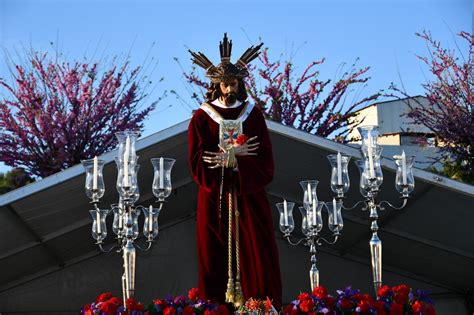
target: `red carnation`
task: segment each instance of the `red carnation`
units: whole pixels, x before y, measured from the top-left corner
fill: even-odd
[[[311,299],[307,299],[303,301],[299,304],[301,310],[304,312],[308,313],[313,310],[314,304],[313,300]]]
[[[404,284],[402,284],[393,288],[393,291],[396,293],[405,295],[409,296],[408,295],[410,292],[410,287]]]
[[[380,297],[384,297],[388,296],[389,292],[390,294],[391,288],[387,285],[385,285],[380,288],[379,288],[378,292],[378,296]]]
[[[188,296],[191,301],[196,301],[201,298],[201,294],[198,288],[191,288],[188,292]]]
[[[185,306],[183,310],[182,315],[194,315],[195,313],[193,308],[189,306]]]
[[[344,309],[351,309],[352,307],[352,305],[351,301],[347,298],[343,298],[341,301],[341,308]]]
[[[119,306],[118,304],[112,303],[108,301],[104,302],[103,301],[99,308],[99,310],[106,313],[110,315],[114,315],[116,312]]]
[[[242,145],[246,143],[248,139],[247,135],[241,134],[237,137],[236,142],[238,145]]]
[[[304,292],[300,294],[299,294],[298,298],[300,302],[310,299],[311,299],[311,298],[310,294],[309,294],[305,292]]]
[[[109,292],[105,292],[107,293],[102,293],[96,300],[96,304],[98,304],[100,302],[104,302],[111,298],[112,298],[112,294]]]
[[[312,292],[316,297],[320,299],[324,299],[328,294],[327,290],[326,288],[322,286],[317,286],[319,287],[314,288],[313,292]]]

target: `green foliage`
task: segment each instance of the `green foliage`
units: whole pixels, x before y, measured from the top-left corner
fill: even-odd
[[[23,169],[19,168],[15,168],[5,174],[0,172],[0,195],[4,194],[8,192],[33,182],[34,181],[31,177],[27,175]]]

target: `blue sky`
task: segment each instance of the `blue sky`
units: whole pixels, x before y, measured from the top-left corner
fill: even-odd
[[[58,49],[70,61],[84,58],[95,59],[129,54],[133,65],[141,65],[149,53],[158,64],[151,78],[156,83],[162,76],[165,80],[156,85],[147,102],[157,99],[164,90],[176,90],[183,99],[194,105],[187,94],[180,67],[172,58],[178,57],[185,68],[191,67],[186,47],[205,52],[214,62],[218,62],[218,43],[225,31],[234,42],[233,55],[235,59],[251,44],[259,43],[260,37],[270,50],[270,58],[276,58],[281,54],[291,57],[298,69],[303,69],[309,62],[325,57],[326,61],[321,67],[320,79],[333,78],[342,62],[351,64],[359,57],[358,66],[370,66],[371,80],[362,92],[361,97],[386,88],[393,82],[400,84],[400,78],[410,94],[415,95],[424,93],[420,85],[429,77],[427,70],[414,55],[427,53],[425,43],[414,34],[426,29],[447,48],[455,48],[455,34],[462,30],[472,32],[472,2],[465,0],[361,0],[345,1],[297,0],[289,1],[275,0],[168,1],[153,0],[86,0],[82,1],[72,0],[0,0],[0,77],[9,77],[5,59],[5,51],[12,54],[23,46],[44,50]],[[146,122],[144,136],[180,122],[190,117],[190,108],[170,96],[162,101]],[[8,97],[4,90],[0,90],[0,97]],[[0,164],[0,171],[6,171],[6,167]]]

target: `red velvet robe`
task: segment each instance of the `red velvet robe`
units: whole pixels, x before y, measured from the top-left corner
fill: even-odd
[[[281,306],[282,294],[279,256],[274,233],[271,210],[264,187],[273,179],[274,165],[271,144],[266,124],[261,110],[255,107],[243,123],[243,133],[249,137],[257,136],[256,142],[260,142],[256,156],[238,156],[238,170],[225,169],[225,191],[231,185],[237,188],[238,193],[240,248],[241,282],[244,298],[263,298],[270,297],[277,309]],[[218,216],[221,169],[208,169],[210,165],[202,160],[204,151],[218,152],[219,125],[200,108],[194,113],[188,129],[189,163],[192,175],[199,186],[197,212],[197,239],[199,274],[199,288],[206,298],[224,302],[228,276],[228,214],[226,193],[223,196],[223,203],[220,221]],[[237,119],[244,105],[235,108],[222,108],[212,105],[225,119]],[[236,244],[233,240],[233,252]],[[235,260],[233,264],[235,278]]]

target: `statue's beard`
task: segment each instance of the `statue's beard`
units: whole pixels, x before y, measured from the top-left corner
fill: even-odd
[[[224,99],[225,105],[229,106],[234,104],[237,100],[237,94],[234,92],[229,92],[224,95]]]

